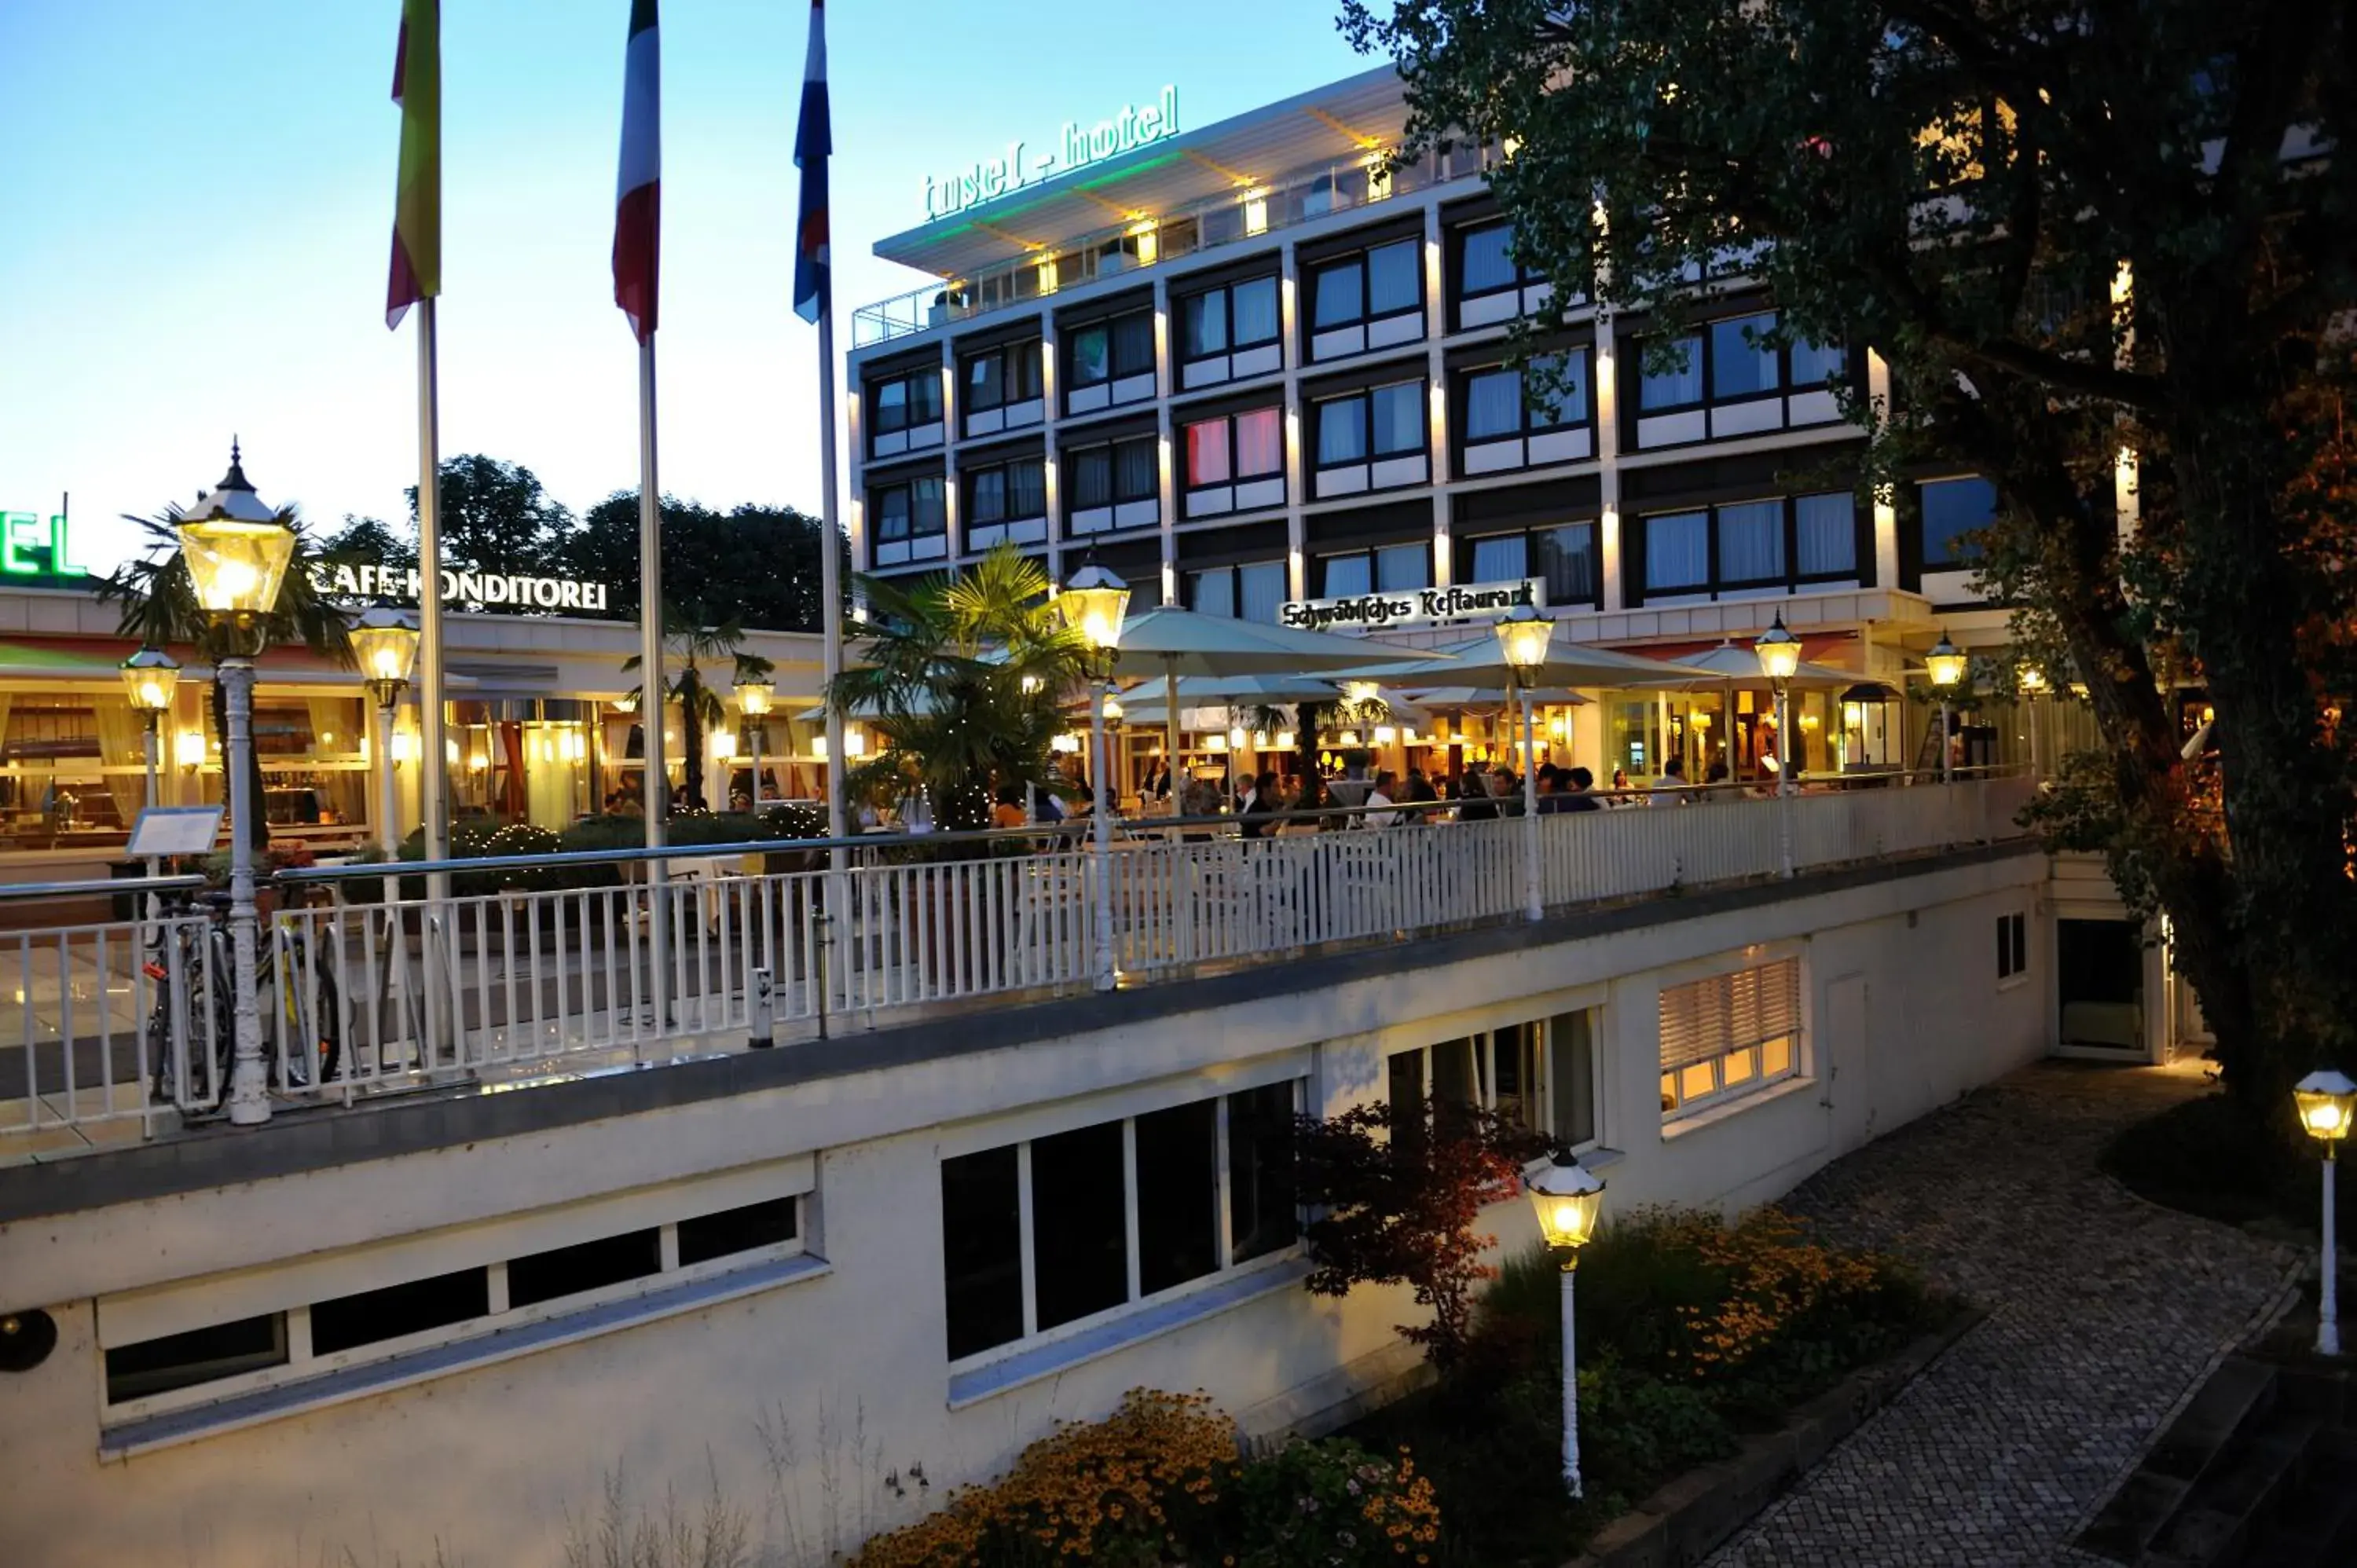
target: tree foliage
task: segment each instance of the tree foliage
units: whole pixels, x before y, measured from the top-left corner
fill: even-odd
[[[2348,850],[2357,821],[2357,727],[2341,723],[2352,668],[2348,343],[2335,329],[2352,302],[2357,165],[2325,156],[2351,116],[2349,5],[2158,0],[2137,5],[2025,0],[1633,0],[1570,8],[1550,0],[1348,0],[1341,25],[1359,45],[1395,54],[1409,83],[1412,152],[1454,138],[1511,147],[1491,177],[1523,263],[1554,279],[1555,301],[1598,297],[1659,356],[1736,272],[1768,285],[1782,338],[1870,345],[1889,365],[1889,399],[1853,406],[1875,435],[1867,482],[1890,482],[1929,458],[1980,467],[1999,489],[2000,518],[1980,541],[1983,586],[2017,605],[2018,650],[2060,691],[2082,684],[2104,741],[2042,812],[2061,843],[2101,849],[2132,905],[2168,915],[2178,964],[2197,987],[2229,1084],[2253,1107],[2276,1108],[2292,1076],[2357,1047],[2357,896]],[[2215,710],[2214,759],[2185,757],[2169,689],[2200,685]],[[1562,304],[1523,333],[1524,349],[1561,324]],[[2124,489],[2138,514],[2123,531],[2114,503]]]
[[[1472,1287],[1499,1272],[1480,1259],[1497,1238],[1476,1231],[1482,1208],[1519,1197],[1523,1165],[1553,1151],[1552,1143],[1487,1111],[1429,1100],[1398,1107],[1387,1101],[1357,1106],[1333,1118],[1301,1117],[1296,1133],[1296,1177],[1299,1200],[1314,1216],[1305,1230],[1313,1268],[1307,1283],[1315,1294],[1340,1296],[1362,1283],[1408,1283],[1417,1304],[1432,1309],[1431,1322],[1397,1328],[1439,1369],[1456,1364],[1467,1347],[1473,1310]]]
[[[552,571],[575,524],[569,510],[548,496],[531,469],[478,453],[446,458],[440,467],[438,528],[442,566],[448,571],[467,570],[496,575],[545,575]],[[406,489],[413,536],[419,523],[416,486]]]
[[[726,720],[724,695],[713,686],[707,667],[727,661],[732,683],[769,678],[775,669],[771,660],[744,650],[744,629],[732,620],[716,626],[700,623],[691,607],[665,599],[662,645],[666,672],[676,662],[677,672],[658,682],[669,702],[677,704],[681,713],[683,785],[691,810],[702,810],[705,782],[705,736]],[[621,665],[625,674],[642,671],[642,657],[634,653]],[[643,703],[644,678],[633,694]],[[661,723],[661,714],[651,713],[646,722]]]

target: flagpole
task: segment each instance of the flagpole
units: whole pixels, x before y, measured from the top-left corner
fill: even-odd
[[[827,835],[838,843],[829,857],[834,870],[841,871],[847,865],[847,852],[840,843],[848,832],[843,776],[846,760],[842,714],[833,699],[834,683],[843,669],[843,614],[839,556],[841,537],[838,524],[836,409],[832,301],[823,294],[818,322],[820,409],[822,435],[822,575],[823,644],[823,667],[828,695],[823,704],[827,753]]]
[[[662,848],[669,792],[664,741],[664,700],[660,499],[657,474],[655,349],[652,330],[640,337],[639,358],[640,437],[641,473],[640,499],[640,650],[641,696],[640,703],[644,766],[641,789],[647,849]],[[669,920],[665,861],[649,861],[652,983],[651,990],[657,1028],[668,1019]]]
[[[438,375],[436,296],[429,295],[419,300],[418,365],[419,435],[418,526],[420,644],[418,678],[421,751],[419,779],[424,860],[430,863],[446,859],[448,852],[447,768],[445,708],[446,654],[441,598],[438,478]],[[447,897],[447,876],[430,878],[428,898]]]

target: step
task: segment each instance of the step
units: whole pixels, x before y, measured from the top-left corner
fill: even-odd
[[[2357,1553],[2357,1486],[2352,1486],[2349,1475],[2335,1468],[2323,1470],[2266,1526],[2254,1533],[2244,1561],[2254,1568],[2344,1568]]]
[[[2073,1543],[2081,1550],[2122,1563],[2135,1563],[2144,1557],[2244,1423],[2263,1419],[2274,1408],[2276,1369],[2262,1362],[2233,1356],[2220,1366]]]
[[[2151,1542],[2147,1556],[2169,1562],[2222,1564],[2241,1562],[2260,1530],[2298,1494],[2309,1471],[2309,1452],[2324,1423],[2314,1415],[2276,1411],[2237,1434],[2189,1491],[2182,1505]]]

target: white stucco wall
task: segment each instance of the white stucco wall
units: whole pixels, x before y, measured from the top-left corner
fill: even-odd
[[[1325,1400],[1360,1373],[1400,1365],[1390,1326],[1415,1311],[1394,1292],[1322,1302],[1290,1285],[1006,1392],[951,1409],[942,1285],[941,1158],[1110,1119],[1299,1071],[1326,1112],[1383,1093],[1385,1054],[1576,1005],[1601,1005],[1599,1113],[1613,1206],[1666,1201],[1738,1207],[1773,1197],[1840,1153],[2045,1051],[2051,957],[2040,932],[2028,985],[1996,982],[1993,926],[2000,913],[2031,908],[2045,863],[2019,856],[1758,908],[1525,950],[1079,1036],[737,1097],[547,1133],[0,1228],[0,1306],[49,1305],[61,1326],[59,1349],[37,1370],[0,1380],[0,1563],[31,1568],[140,1563],[210,1565],[431,1561],[436,1541],[467,1563],[556,1563],[566,1529],[618,1472],[636,1498],[701,1497],[709,1469],[763,1538],[819,1540],[831,1487],[840,1533],[899,1521],[959,1481],[988,1476],[1057,1420],[1099,1415],[1134,1386],[1203,1391],[1240,1412],[1312,1387]],[[443,1227],[501,1225],[628,1188],[654,1191],[803,1153],[817,1155],[808,1242],[832,1267],[819,1275],[598,1337],[109,1463],[99,1459],[102,1390],[94,1297],[231,1271],[261,1271]],[[1655,1094],[1660,986],[1739,965],[1749,948],[1803,957],[1806,1070],[1792,1085],[1663,1132]],[[798,1532],[770,1506],[761,1425],[793,1433]],[[1491,1217],[1504,1248],[1532,1240],[1526,1211],[1512,1204]],[[881,1477],[921,1465],[931,1492],[892,1499]]]

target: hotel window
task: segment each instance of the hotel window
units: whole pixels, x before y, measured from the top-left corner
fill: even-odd
[[[1157,1295],[1294,1245],[1300,1236],[1292,1165],[1297,1084],[1289,1080],[948,1159],[941,1163],[947,1351],[952,1361]]]
[[[1463,473],[1473,475],[1554,462],[1585,460],[1593,456],[1588,350],[1585,348],[1534,359],[1528,371],[1508,366],[1475,371],[1462,380],[1460,426],[1463,432]]]
[[[1731,436],[1838,420],[1842,416],[1830,387],[1847,379],[1847,355],[1841,347],[1800,343],[1779,347],[1760,340],[1776,328],[1776,313],[1763,312],[1723,319],[1675,340],[1676,356],[1668,366],[1655,366],[1650,354],[1640,355],[1638,445],[1641,447]]]
[[[962,413],[966,435],[978,435],[1037,423],[1042,418],[1043,349],[1039,339],[993,349],[963,361],[962,380],[963,387]]]
[[[1394,1105],[1430,1098],[1439,1114],[1455,1105],[1491,1111],[1513,1126],[1548,1134],[1573,1150],[1598,1143],[1595,1009],[1578,1009],[1390,1056],[1387,1065],[1387,1090]]]
[[[927,367],[868,386],[870,456],[886,456],[941,443],[943,413],[942,374],[936,367]]]
[[[1311,326],[1311,359],[1325,359],[1420,339],[1423,335],[1420,241],[1410,239],[1374,247],[1358,254],[1315,267],[1310,273]]]
[[[868,510],[874,520],[873,560],[877,566],[899,564],[917,560],[940,559],[946,555],[946,527],[942,478],[931,475],[906,483],[880,488],[870,492]]]
[[[1157,441],[1152,435],[1067,451],[1064,470],[1069,486],[1068,534],[1078,536],[1116,529],[1154,525],[1160,521]]]
[[[1798,960],[1784,960],[1664,989],[1660,993],[1660,1101],[1665,1121],[1756,1092],[1799,1073],[1801,1062],[1800,965]]]
[[[1598,603],[1598,582],[1594,523],[1585,521],[1514,532],[1470,538],[1466,582],[1473,584],[1515,583],[1535,576],[1545,579],[1547,604],[1558,607],[1591,605]]]
[[[1419,380],[1391,384],[1318,402],[1314,408],[1316,430],[1316,493],[1321,496],[1422,484],[1427,479],[1425,382]]]
[[[1006,541],[1019,544],[1043,542],[1047,533],[1044,462],[1040,457],[1028,457],[962,472],[961,481],[964,488],[964,549],[976,553]]]
[[[1077,413],[1151,398],[1156,394],[1153,314],[1142,311],[1076,327],[1067,334],[1068,375],[1067,413]]]
[[[1281,331],[1278,284],[1274,276],[1243,281],[1178,299],[1179,385],[1185,389],[1277,371],[1282,367]]]
[[[2003,982],[2024,974],[2028,968],[2027,924],[2025,913],[2017,912],[1998,917],[1996,924],[1998,979]]]
[[[1285,499],[1283,420],[1280,409],[1273,406],[1187,424],[1182,428],[1187,517],[1196,517],[1281,505]]]
[[[1968,535],[1989,527],[1996,518],[1996,496],[1993,484],[1984,478],[1970,477],[1921,483],[1919,489],[1922,527],[1922,564],[1926,570],[1970,568],[1978,554]]]
[[[1519,264],[1512,254],[1512,223],[1501,220],[1461,228],[1452,236],[1456,252],[1456,326],[1460,330],[1497,324],[1539,310],[1551,297],[1551,286],[1544,274]]]
[[[1374,592],[1404,594],[1429,586],[1432,553],[1429,544],[1419,542],[1319,556],[1318,596],[1329,598],[1352,597]]]
[[[1188,604],[1198,613],[1276,625],[1287,589],[1286,567],[1281,561],[1218,567],[1190,572],[1187,575]]]
[[[1724,504],[1716,507],[1643,517],[1643,590],[1650,596],[1741,591],[1856,578],[1857,570],[1857,512],[1850,491]]]

